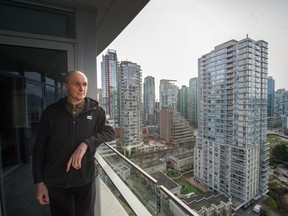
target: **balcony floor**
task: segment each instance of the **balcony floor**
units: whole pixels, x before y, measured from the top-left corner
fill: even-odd
[[[32,173],[32,169],[31,164],[26,164],[20,166],[16,169],[12,171],[4,177],[3,185],[4,187],[4,198],[6,205],[6,215],[13,216],[50,216],[49,205],[45,206],[40,206],[35,198],[35,186],[33,183]],[[120,204],[107,187],[100,179],[100,192],[101,208],[102,212],[101,216],[109,216],[113,215],[122,216],[127,216],[127,214]],[[16,200],[17,204],[14,204]],[[95,208],[97,208],[97,202]]]

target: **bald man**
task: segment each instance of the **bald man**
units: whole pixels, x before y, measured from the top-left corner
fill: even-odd
[[[69,71],[64,78],[64,86],[67,92],[67,96],[50,105],[43,111],[40,122],[36,139],[33,150],[33,175],[36,186],[36,198],[41,205],[50,204],[51,216],[93,216],[96,193],[94,181],[97,174],[97,168],[95,165],[94,155],[97,148],[101,143],[112,141],[115,135],[114,129],[108,123],[106,119],[105,111],[99,106],[97,101],[87,97],[88,81],[84,73],[80,71]]]

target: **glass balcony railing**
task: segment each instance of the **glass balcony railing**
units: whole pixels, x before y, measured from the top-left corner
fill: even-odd
[[[133,215],[142,216],[152,215],[171,216],[175,215],[180,216],[186,216],[190,215],[194,216],[198,216],[198,214],[190,208],[170,191],[160,184],[151,176],[120,153],[110,145],[104,142],[98,149],[95,155],[95,157],[99,165],[100,175],[100,180],[98,177],[97,186],[101,194],[100,202],[97,202],[96,208],[98,209],[99,214],[104,216],[107,209],[117,212],[117,215]],[[109,198],[104,198],[104,193],[109,195]],[[109,206],[101,209],[101,206],[107,205],[107,201]],[[110,204],[113,199],[115,204],[115,205]]]

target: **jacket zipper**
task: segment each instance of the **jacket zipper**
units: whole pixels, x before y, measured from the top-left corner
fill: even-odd
[[[75,140],[75,132],[76,124],[76,120],[77,116],[74,120],[72,116],[71,116],[73,123],[72,121],[73,127],[73,137],[72,142],[70,147],[72,148],[73,145]],[[69,172],[69,176],[67,184],[67,188],[69,188],[71,184],[72,176],[72,170],[73,168],[71,164]]]

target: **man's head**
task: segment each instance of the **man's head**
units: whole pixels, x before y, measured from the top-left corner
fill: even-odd
[[[88,86],[88,82],[87,78],[84,73],[83,73],[80,71],[70,71],[65,75],[64,80],[64,86],[67,91],[68,95],[68,101],[73,104],[77,104],[83,100],[87,93]]]

